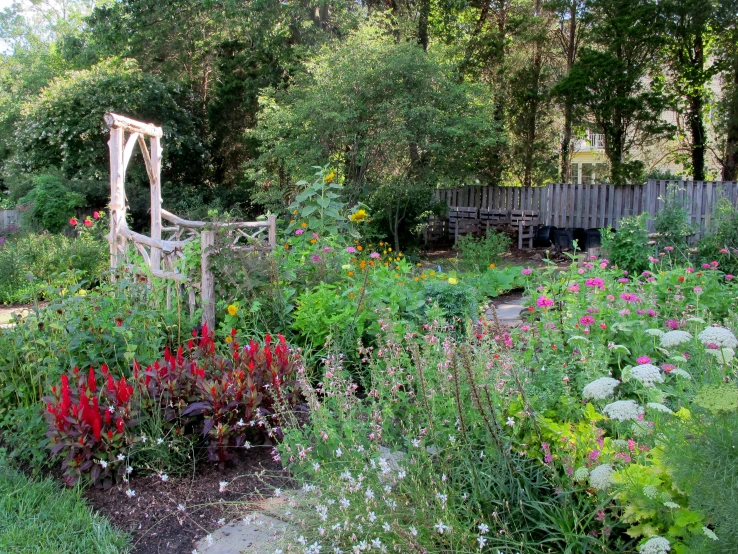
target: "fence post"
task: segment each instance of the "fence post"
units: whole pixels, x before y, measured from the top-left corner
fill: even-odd
[[[209,260],[210,255],[215,242],[215,232],[210,230],[203,230],[201,233],[201,300],[203,312],[203,324],[207,324],[209,329],[213,330],[215,326],[215,290],[214,275],[210,269]]]
[[[269,224],[268,231],[268,242],[270,247],[272,251],[276,248],[276,240],[277,242],[276,233],[276,215],[269,215],[267,219]]]

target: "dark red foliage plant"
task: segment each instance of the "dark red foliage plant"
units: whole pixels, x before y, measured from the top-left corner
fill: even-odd
[[[127,475],[127,452],[136,438],[134,429],[139,417],[146,418],[155,412],[173,426],[176,433],[200,433],[207,440],[209,459],[223,465],[233,457],[236,450],[253,442],[262,441],[269,435],[276,439],[281,438],[280,413],[294,407],[299,399],[295,379],[300,358],[289,350],[284,338],[279,334],[276,344],[268,334],[262,345],[252,339],[243,349],[236,340],[234,330],[226,356],[219,353],[212,334],[205,325],[200,336],[196,336],[174,354],[165,348],[163,359],[143,369],[134,361],[132,383],[122,377],[117,382],[104,365],[99,374],[91,367],[88,373],[78,371],[62,376],[61,387],[53,387],[51,395],[45,398],[51,454],[61,459],[66,481],[71,485],[87,474],[94,484],[106,488]]]

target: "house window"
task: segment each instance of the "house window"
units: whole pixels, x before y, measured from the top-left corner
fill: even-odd
[[[581,184],[592,184],[594,175],[594,164],[590,163],[581,163]]]
[[[594,181],[598,183],[606,183],[608,179],[609,173],[609,167],[607,163],[595,163],[594,166]]]
[[[579,168],[580,164],[576,163],[572,163],[571,165],[570,174],[568,182],[570,183],[577,184],[579,183]]]

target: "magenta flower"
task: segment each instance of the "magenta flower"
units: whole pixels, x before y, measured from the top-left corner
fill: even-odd
[[[321,257],[318,255],[313,255],[312,254],[311,259],[316,262],[320,262],[321,261]]]
[[[595,321],[593,317],[589,315],[580,318],[580,324],[584,326],[588,326],[593,325]]]
[[[657,315],[655,311],[651,308],[650,307],[647,311],[647,315],[650,317],[654,317]]]
[[[333,248],[327,246],[323,248],[323,251],[326,252],[330,252],[332,249]]]
[[[624,302],[629,303],[637,303],[641,302],[641,300],[638,296],[633,293],[625,292],[627,293],[622,293],[621,292],[620,297]]]
[[[731,280],[735,277],[731,274],[727,274],[726,276],[725,274],[725,279],[727,280]]]
[[[693,292],[697,295],[701,294],[703,291],[704,290],[700,287],[694,287]]]
[[[304,230],[302,229],[297,229],[295,232],[296,235],[302,235],[304,232]]]
[[[521,270],[521,274],[524,275],[530,275],[532,272],[532,270],[528,268],[525,268]]]
[[[674,250],[674,247],[672,246],[668,246],[664,247],[665,252],[666,251],[668,251],[670,252]]]
[[[643,364],[649,364],[651,363],[651,359],[647,356],[642,356],[636,359],[637,363],[642,365]]]
[[[589,307],[588,306],[587,311],[589,314],[595,314],[599,313],[599,309],[596,307]]]
[[[620,278],[616,281],[618,281],[618,283],[622,283],[624,284],[629,282],[629,279],[625,278]]]
[[[671,373],[675,368],[676,370],[676,366],[672,364],[663,364],[661,367],[662,370],[666,373]]]
[[[619,313],[622,316],[627,316],[631,314],[631,311],[628,309],[627,308],[620,310]]]
[[[554,305],[554,301],[546,296],[542,295],[537,299],[536,303],[539,308],[546,308],[551,307]]]
[[[378,252],[373,252],[370,254],[370,258],[374,259],[378,259],[382,257],[381,256]]]
[[[719,262],[717,261],[713,261],[709,263],[712,268],[715,268],[719,266]]]
[[[604,283],[604,279],[599,277],[597,278],[593,278],[587,279],[584,284],[588,287],[597,288],[601,290],[605,289]]]
[[[671,320],[666,320],[664,323],[666,327],[672,330],[674,330],[678,329],[680,324],[677,320],[669,319]]]
[[[578,282],[577,284],[576,281],[574,284],[568,287],[567,286],[567,290],[574,293],[578,293],[580,291],[580,287]]]
[[[724,249],[720,249],[720,253],[723,254],[727,254],[729,253],[728,249],[722,248]]]
[[[702,269],[710,269],[710,264],[709,264],[705,263],[707,264],[702,264]]]
[[[688,267],[685,269],[686,273],[693,273],[695,271],[694,268],[690,267]]]
[[[357,251],[354,247],[350,246],[346,248],[346,252],[352,254],[357,252]]]
[[[606,297],[609,302],[613,302],[615,299],[614,295],[607,295],[607,297]]]
[[[312,235],[313,237],[313,239],[317,240],[319,239],[319,235],[318,234],[314,232]]]

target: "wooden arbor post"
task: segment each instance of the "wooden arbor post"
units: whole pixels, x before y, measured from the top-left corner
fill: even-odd
[[[160,241],[162,228],[161,209],[161,161],[162,149],[160,140],[163,135],[162,129],[152,124],[143,123],[112,113],[108,113],[103,117],[110,130],[110,138],[108,142],[110,154],[111,187],[110,218],[110,265],[112,270],[118,267],[118,259],[125,248],[125,237],[120,231],[127,228],[126,217],[125,173],[136,143],[138,143],[145,163],[151,187],[151,238]],[[159,271],[161,262],[161,249],[151,246],[151,268]],[[145,137],[149,137],[151,148],[151,155],[146,144]],[[128,140],[125,139],[125,132],[129,133]]]

